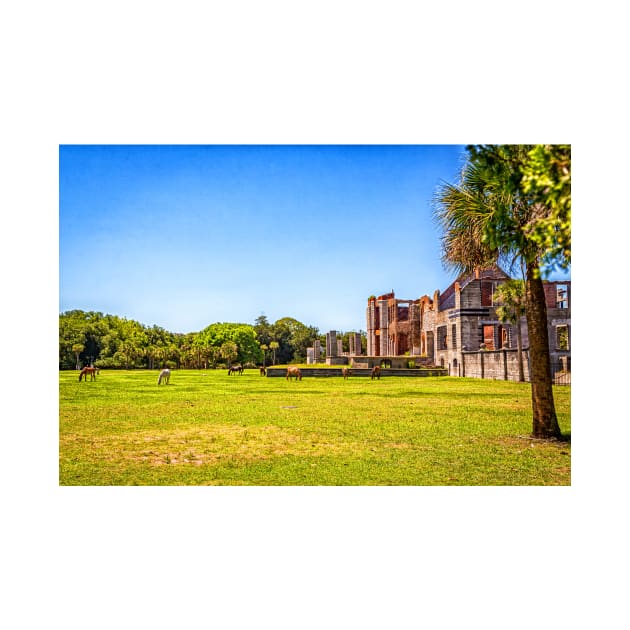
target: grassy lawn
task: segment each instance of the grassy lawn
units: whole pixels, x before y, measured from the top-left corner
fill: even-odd
[[[241,376],[228,376],[226,371],[174,371],[169,386],[157,386],[158,371],[102,371],[95,382],[78,382],[78,372],[60,372],[60,485],[571,485],[570,442],[544,442],[531,439],[531,397],[529,384],[444,377],[385,377],[378,381],[359,376],[345,381],[340,377],[305,378],[300,382],[261,377],[257,370],[248,370]],[[559,423],[564,435],[570,435],[570,387],[554,388]]]

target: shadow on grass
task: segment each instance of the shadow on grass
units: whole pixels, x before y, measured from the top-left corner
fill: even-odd
[[[428,390],[429,391],[415,390],[397,392],[383,391],[353,392],[353,395],[360,395],[381,396],[389,398],[424,397],[468,398],[466,399],[481,398],[514,398],[514,393],[480,392],[459,392]]]
[[[288,389],[284,390],[276,389],[277,390],[269,389],[255,389],[244,392],[235,392],[236,394],[241,395],[253,396],[269,394],[270,395],[291,394],[295,394],[308,396],[315,395],[329,395],[332,393],[328,390],[324,390]]]
[[[544,443],[554,443],[571,444],[571,433],[570,431],[566,433],[563,433],[558,437],[551,436],[547,437],[536,437],[531,433],[526,436],[521,436],[528,440],[538,441]]]

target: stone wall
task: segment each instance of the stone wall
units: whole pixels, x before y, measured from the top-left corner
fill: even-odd
[[[451,374],[455,376],[461,376],[499,380],[509,380],[518,381],[519,376],[517,351],[513,349],[504,349],[495,351],[463,352],[461,358],[461,363],[456,370],[451,367]],[[528,351],[523,351],[523,367],[525,380],[529,381],[529,358]]]
[[[381,377],[405,376],[418,377],[441,376],[446,376],[447,372],[438,368],[430,369],[406,369],[386,368],[381,370]],[[303,377],[341,377],[342,373],[341,368],[300,368]],[[266,373],[266,377],[281,377],[286,379],[286,368],[267,368]],[[360,376],[367,377],[371,377],[371,369],[365,368],[362,369],[353,367],[351,370],[351,377],[356,377]]]

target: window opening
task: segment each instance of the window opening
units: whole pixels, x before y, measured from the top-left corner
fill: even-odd
[[[567,325],[560,325],[556,327],[556,346],[558,350],[569,350],[569,331]]]
[[[494,335],[494,325],[483,325],[483,342],[486,350],[495,350]]]
[[[441,326],[437,328],[437,346],[438,350],[447,350],[447,326]]]
[[[567,285],[556,285],[556,308],[563,309],[568,308],[568,292]]]

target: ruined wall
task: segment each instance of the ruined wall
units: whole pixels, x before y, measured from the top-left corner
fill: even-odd
[[[350,333],[349,338],[349,355],[362,355],[361,338],[361,333],[354,333]]]
[[[545,292],[547,301],[548,329],[550,352],[552,361],[559,361],[563,357],[570,357],[571,351],[571,282],[554,282],[545,285]],[[563,348],[558,344],[558,327],[566,327],[567,337],[567,346]]]
[[[449,322],[448,311],[438,311],[434,313],[433,329],[434,335],[434,352],[435,350],[434,361],[435,365],[447,368],[451,360],[451,355],[449,351],[448,336],[449,338]],[[444,337],[446,337],[446,345],[444,342]]]
[[[387,299],[378,300],[379,312],[379,324],[378,347],[378,354],[382,356],[386,356],[390,354],[388,345],[389,339],[388,331],[389,323]]]
[[[420,304],[420,300],[413,302],[410,306],[409,311],[410,327],[409,340],[410,350],[411,354],[417,356],[421,354],[421,341],[422,319],[422,313]]]
[[[455,375],[477,378],[483,378],[497,380],[507,380],[518,381],[519,376],[518,363],[518,354],[516,350],[505,350],[491,351],[469,352],[462,353],[459,373]],[[527,350],[523,354],[523,364],[525,381],[529,380],[529,356]]]
[[[473,280],[465,286],[461,292],[460,303],[460,307],[468,309],[471,308],[481,308],[481,280]]]
[[[432,306],[427,303],[422,314],[422,334],[423,332],[425,342],[422,354],[427,356],[431,361],[435,363],[435,347],[433,331],[435,327],[435,318],[436,314]]]
[[[518,380],[518,368],[516,354],[517,336],[515,327],[498,321],[493,291],[509,277],[502,270],[493,268],[457,280],[442,293],[436,289],[431,300],[427,294],[418,300],[395,300],[393,292],[368,301],[368,356],[394,356],[409,352],[410,356],[425,356],[434,364],[449,369],[452,375],[463,374],[480,376],[482,371],[486,378]],[[552,362],[570,361],[571,347],[571,281],[545,283],[545,293],[548,306],[548,325],[549,343]],[[529,348],[526,317],[520,320],[523,349]],[[485,342],[487,346],[482,357],[479,350]],[[528,379],[528,368],[525,364],[525,378]]]
[[[338,348],[337,335],[336,331],[332,330],[326,333],[326,358],[338,356]]]
[[[366,309],[366,320],[367,324],[366,328],[367,338],[367,355],[375,355],[376,339],[375,340],[376,321],[376,305],[375,300],[368,300],[368,305]]]

